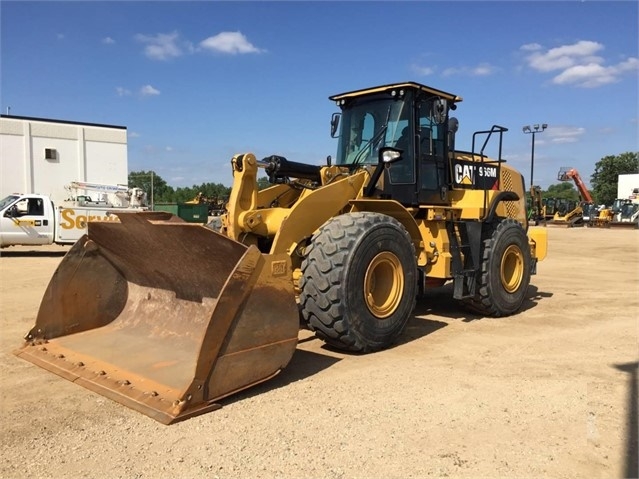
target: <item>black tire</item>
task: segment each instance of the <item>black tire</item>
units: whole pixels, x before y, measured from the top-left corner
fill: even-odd
[[[417,270],[414,245],[407,231],[395,218],[378,213],[360,212],[342,215],[327,221],[313,237],[302,265],[300,304],[304,320],[315,334],[329,345],[338,349],[353,352],[371,352],[386,348],[393,344],[403,331],[415,308],[417,289]]]
[[[481,271],[478,276],[475,297],[462,300],[465,306],[474,312],[487,316],[493,316],[498,317],[511,315],[519,311],[524,300],[530,283],[531,267],[532,262],[528,240],[525,230],[516,220],[506,219],[498,223],[488,238],[483,241]]]

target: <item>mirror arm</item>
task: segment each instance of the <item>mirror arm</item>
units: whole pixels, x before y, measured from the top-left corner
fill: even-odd
[[[375,190],[377,184],[385,167],[383,162],[378,163],[364,192],[364,197],[371,197]]]

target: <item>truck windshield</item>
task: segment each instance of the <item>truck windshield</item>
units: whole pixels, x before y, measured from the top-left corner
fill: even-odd
[[[340,165],[357,164],[377,164],[377,151],[381,148],[387,146],[396,146],[405,128],[409,126],[409,108],[407,102],[384,97],[373,98],[358,100],[344,109],[342,113],[341,129],[336,160],[336,164]]]
[[[0,210],[4,209],[6,207],[15,201],[20,197],[16,195],[10,195],[0,200]]]

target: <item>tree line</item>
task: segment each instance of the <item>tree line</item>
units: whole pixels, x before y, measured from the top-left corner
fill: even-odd
[[[187,187],[172,187],[160,176],[152,170],[131,172],[128,179],[129,187],[140,187],[146,192],[150,201],[152,194],[154,203],[182,203],[193,200],[199,195],[211,201],[226,201],[230,194],[231,188],[219,183],[204,183]],[[611,155],[604,157],[596,163],[594,172],[591,176],[590,181],[592,188],[590,192],[597,204],[611,205],[616,200],[618,176],[622,174],[639,173],[639,152],[627,152],[617,155]],[[573,200],[579,200],[579,193],[572,182],[562,182],[548,186],[548,190],[542,191],[542,198],[563,198]],[[258,186],[261,189],[270,185],[266,176],[258,179]]]

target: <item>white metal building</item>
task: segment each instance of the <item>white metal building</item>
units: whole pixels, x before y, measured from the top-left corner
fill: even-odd
[[[80,181],[107,184],[128,184],[127,139],[127,127],[5,115],[0,115],[0,199],[12,193],[36,193],[49,195],[56,202],[69,198],[69,191],[64,187],[73,181]]]
[[[637,196],[636,189],[639,189],[639,174],[622,174],[618,176],[618,180],[617,199],[635,199]]]

